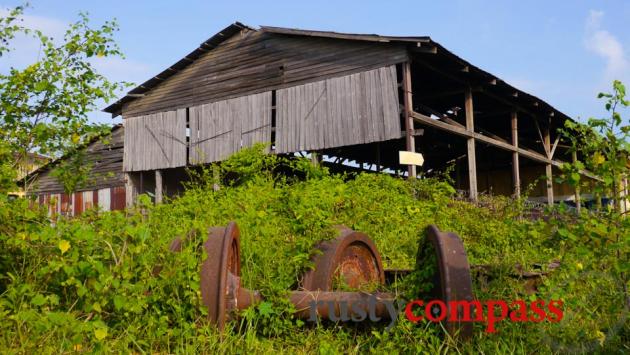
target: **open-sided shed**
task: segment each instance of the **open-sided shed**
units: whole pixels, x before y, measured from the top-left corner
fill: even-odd
[[[573,192],[566,186],[553,183],[554,169],[571,158],[557,131],[569,117],[538,98],[522,91],[455,55],[428,37],[401,37],[299,30],[264,26],[257,30],[235,22],[212,37],[175,64],[131,91],[105,110],[114,116],[122,115],[126,129],[123,169],[127,175],[127,203],[131,202],[136,193],[152,190],[159,202],[164,194],[176,190],[184,167],[223,160],[234,152],[257,142],[268,143],[272,153],[281,154],[303,152],[314,153],[326,163],[341,169],[351,168],[397,173],[410,177],[416,177],[416,167],[399,165],[399,151],[420,152],[424,157],[423,174],[441,171],[452,165],[452,176],[459,189],[467,191],[473,200],[481,192],[518,196],[525,185],[534,184],[533,198],[552,203],[556,200],[572,198]]]

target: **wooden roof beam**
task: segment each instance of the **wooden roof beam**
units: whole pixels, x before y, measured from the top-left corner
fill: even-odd
[[[430,95],[426,95],[417,97],[418,100],[429,100],[458,95],[463,95],[463,94],[465,90],[466,89],[462,88],[461,89],[457,89],[446,91],[435,93]],[[473,87],[472,90],[474,92],[479,92],[483,90],[481,87]]]
[[[504,150],[515,152],[522,156],[535,161],[560,167],[565,162],[549,159],[544,155],[531,150],[515,146],[505,141],[501,141],[491,137],[478,133],[469,131],[464,127],[457,126],[435,119],[429,117],[416,112],[412,112],[412,116],[418,123],[422,124],[467,138],[473,138],[479,141]],[[596,178],[592,174],[586,171],[579,171],[584,175],[592,178]]]
[[[437,47],[425,44],[418,42],[416,47],[412,47],[410,50],[415,53],[433,54],[437,54]]]
[[[504,142],[495,139],[478,133],[468,131],[464,128],[452,125],[429,117],[416,112],[412,112],[412,117],[418,122],[434,128],[450,132],[460,136],[468,138],[472,137],[481,142],[509,151],[516,152],[521,156],[537,162],[548,164],[558,167],[565,163],[560,160],[552,160],[539,153],[526,148],[516,147],[514,145]],[[601,179],[590,172],[585,170],[580,170],[579,173],[590,178],[601,181]]]
[[[534,117],[540,116],[540,114],[533,113],[532,111],[526,108],[522,105],[501,97],[488,91],[483,89],[483,87],[479,87],[479,91],[488,96],[507,105],[515,108],[522,112],[526,113]],[[432,65],[422,60],[414,60],[414,63],[418,63],[450,79],[461,83],[467,85],[471,84],[465,79],[457,76],[447,72]],[[513,98],[519,98],[518,92],[514,92],[512,95]]]

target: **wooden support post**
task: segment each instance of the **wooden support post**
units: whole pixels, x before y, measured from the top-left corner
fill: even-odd
[[[469,196],[471,200],[476,201],[478,193],[477,190],[476,158],[475,145],[475,139],[471,137],[467,139],[468,174],[469,176]],[[466,130],[470,132],[474,132],[474,125],[473,102],[472,91],[469,86],[465,91],[465,103],[466,125]]]
[[[312,151],[311,154],[311,162],[313,166],[317,167],[319,166],[321,161],[321,157],[316,151]]]
[[[133,204],[134,196],[134,185],[132,179],[131,173],[124,173],[125,185],[125,192],[126,206],[130,208]]]
[[[408,61],[403,64],[403,85],[404,107],[404,116],[406,139],[406,151],[415,152],[415,138],[413,134],[414,132],[414,121],[411,114],[413,110],[411,75],[410,61]],[[413,165],[408,165],[408,179],[416,178],[416,167]]]
[[[380,142],[376,142],[375,146],[376,148],[376,170],[377,172],[381,172],[382,171],[381,158],[381,154],[380,149],[381,151]]]
[[[155,203],[157,204],[162,203],[163,199],[163,186],[162,171],[160,170],[156,170],[155,173]]]
[[[552,175],[552,166],[549,162],[545,165],[546,171],[546,181],[547,199],[548,205],[552,206],[554,202],[553,184]],[[549,128],[545,128],[543,136],[543,142],[546,151],[548,155],[548,159],[551,159],[550,153],[551,151],[551,146],[550,133]]]
[[[512,152],[513,178],[513,191],[515,199],[520,197],[520,168],[519,164],[518,143],[518,119],[517,112],[512,112],[511,117],[512,145],[516,148],[516,151]]]
[[[578,215],[581,211],[581,203],[580,188],[579,181],[575,188],[575,202]],[[577,162],[577,154],[574,150],[574,152],[572,152],[572,160],[574,164]]]
[[[220,182],[221,184],[220,177],[220,169],[219,165],[215,164],[212,165],[213,173],[213,191],[219,191],[220,189]]]

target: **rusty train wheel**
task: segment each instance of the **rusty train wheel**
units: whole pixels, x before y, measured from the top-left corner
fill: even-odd
[[[467,255],[462,241],[457,234],[449,232],[441,232],[436,226],[432,225],[427,228],[427,241],[429,245],[420,246],[422,248],[431,247],[435,250],[437,265],[437,269],[434,275],[434,279],[433,296],[445,302],[447,306],[447,310],[450,318],[451,310],[449,301],[473,301],[474,297],[472,287],[472,283],[469,264],[467,259]],[[443,323],[450,335],[465,339],[472,337],[473,322],[450,321]],[[463,309],[457,310],[459,320],[461,320]],[[427,261],[419,260],[420,265]]]
[[[225,227],[210,228],[208,239],[203,245],[207,255],[206,260],[202,262],[200,277],[200,284],[202,299],[208,311],[208,319],[221,331],[229,317],[232,310],[236,308],[236,300],[240,283],[240,257],[239,230],[235,222],[231,222]]]
[[[335,287],[335,280],[340,280],[354,290],[371,283],[380,285],[384,283],[384,272],[380,255],[377,250],[375,244],[364,234],[342,226],[340,230],[340,234],[336,239],[320,243],[318,248],[323,253],[316,255],[313,259],[315,266],[304,275],[302,285],[305,290],[314,291],[334,291]]]

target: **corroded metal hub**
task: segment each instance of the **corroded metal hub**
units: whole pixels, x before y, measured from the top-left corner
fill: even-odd
[[[373,242],[365,234],[343,227],[339,227],[340,234],[336,239],[320,243],[318,249],[322,252],[313,258],[314,268],[304,275],[302,285],[305,290],[314,291],[332,291],[338,288],[335,284],[336,280],[353,289],[358,289],[362,286],[369,284],[376,284],[380,285],[384,283],[384,273],[381,258]]]

